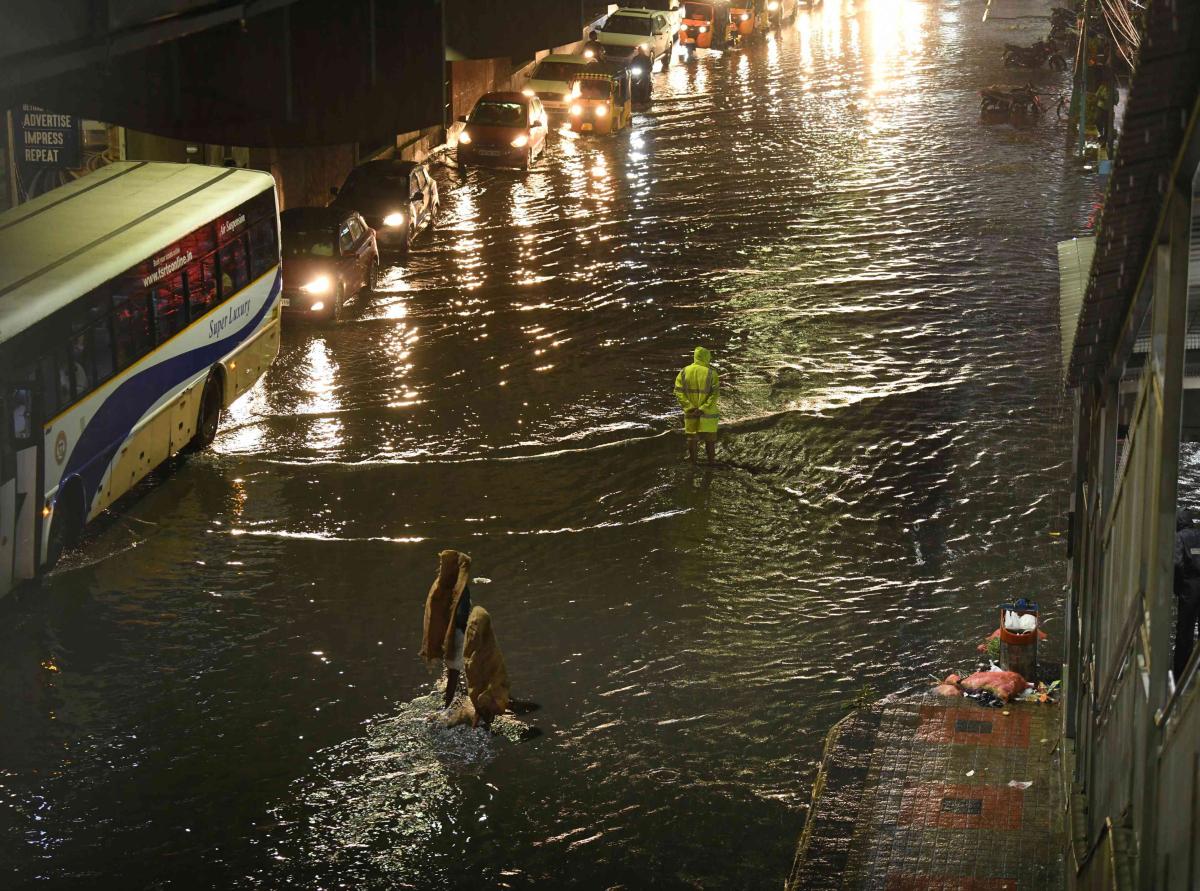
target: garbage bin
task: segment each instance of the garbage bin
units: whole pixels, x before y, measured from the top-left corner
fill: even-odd
[[[1014,604],[1003,604],[1000,608],[1000,647],[999,664],[1002,669],[1018,673],[1028,681],[1035,681],[1037,672],[1037,651],[1039,616],[1037,603],[1027,603],[1019,608]],[[1028,617],[1032,617],[1031,623]]]

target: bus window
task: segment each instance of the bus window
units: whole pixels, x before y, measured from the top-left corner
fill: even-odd
[[[70,339],[69,346],[73,379],[73,400],[78,400],[91,391],[94,377],[92,370],[93,365],[89,331],[84,329]]]
[[[156,336],[157,343],[163,343],[187,326],[187,313],[182,273],[177,273],[164,279],[153,288],[153,300]]]
[[[213,224],[202,226],[190,233],[178,242],[184,253],[190,252],[193,257],[203,257],[215,250],[216,242]]]
[[[233,294],[245,287],[249,280],[249,276],[246,253],[243,240],[239,238],[232,241],[222,247],[218,253],[220,274],[220,294],[221,300],[227,299]]]
[[[90,309],[91,322],[88,333],[90,338],[94,372],[94,385],[99,386],[108,380],[115,371],[115,352],[112,334],[110,304],[106,299],[104,303],[95,303]]]
[[[150,351],[153,343],[148,309],[147,292],[139,290],[130,295],[118,294],[113,295],[114,317],[114,332],[116,343],[117,367],[124,370]]]
[[[278,264],[278,248],[273,217],[269,217],[260,220],[252,225],[248,233],[250,244],[250,279],[256,279]]]
[[[71,369],[69,359],[69,347],[64,343],[42,355],[39,362],[41,371],[42,390],[44,397],[46,417],[51,417],[71,404],[72,398]]]
[[[186,270],[188,299],[191,319],[196,321],[218,303],[218,299],[214,257],[210,256],[190,265]]]
[[[33,423],[32,408],[33,392],[29,386],[17,385],[9,389],[6,409],[10,412],[12,437],[15,442],[27,441],[33,438]]]
[[[43,353],[39,359],[39,380],[42,397],[41,403],[45,417],[49,417],[57,413],[58,404],[57,389],[55,382],[57,378],[54,358],[51,353]]]

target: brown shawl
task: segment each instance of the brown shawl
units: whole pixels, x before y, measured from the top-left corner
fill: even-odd
[[[423,640],[420,655],[430,661],[441,659],[453,654],[453,618],[460,598],[469,581],[470,556],[455,550],[444,550],[439,553],[439,571],[427,597],[424,616]]]
[[[510,688],[504,661],[493,632],[489,613],[482,606],[475,606],[470,613],[464,644],[465,670],[468,695],[477,717],[476,722],[481,719],[487,722],[503,713],[508,708]]]

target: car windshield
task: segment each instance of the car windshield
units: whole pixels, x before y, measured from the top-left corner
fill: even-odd
[[[579,72],[583,66],[576,64],[564,62],[551,62],[547,61],[540,64],[535,70],[532,77],[533,80],[567,82]]]
[[[584,99],[609,99],[611,92],[611,85],[608,81],[595,79],[582,80],[577,82],[580,97]]]
[[[408,193],[409,178],[407,174],[399,175],[372,173],[351,174],[340,191],[339,196],[360,198],[383,197],[393,196],[397,194],[404,195]]]
[[[282,253],[284,258],[315,257],[331,257],[335,255],[335,248],[332,230],[317,229],[316,230],[284,231],[282,239]]]
[[[652,20],[648,17],[621,15],[612,15],[603,27],[604,33],[624,34],[644,36],[652,35]]]
[[[696,3],[685,3],[685,18],[696,20],[711,21],[712,17],[712,7],[706,4]]]
[[[477,104],[470,117],[470,122],[481,125],[522,126],[525,120],[525,113],[523,104],[512,102],[488,101]]]

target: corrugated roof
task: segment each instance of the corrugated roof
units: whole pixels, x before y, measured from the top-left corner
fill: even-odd
[[[1063,371],[1065,375],[1069,368],[1072,350],[1084,297],[1088,274],[1091,266],[1095,249],[1095,237],[1072,238],[1058,244],[1060,283],[1060,315]]]
[[[1126,318],[1130,315],[1145,258],[1151,249],[1166,196],[1173,186],[1171,175],[1196,104],[1200,78],[1200,3],[1155,3],[1146,12],[1147,26],[1125,112],[1124,125],[1097,230],[1095,253],[1066,375],[1072,387],[1107,367]]]

